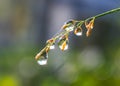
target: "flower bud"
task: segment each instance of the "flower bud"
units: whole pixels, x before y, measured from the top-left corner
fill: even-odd
[[[87,20],[85,23],[85,25],[87,29],[93,29],[94,23],[95,18],[93,18],[93,19],[89,21],[89,24]]]
[[[91,33],[94,25],[95,16],[94,18],[91,18],[93,19],[89,21],[89,24],[86,20],[85,23],[85,25],[87,29],[86,35],[87,37],[90,36]]]

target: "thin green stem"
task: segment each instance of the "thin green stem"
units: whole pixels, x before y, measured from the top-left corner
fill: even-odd
[[[92,17],[87,18],[86,20],[88,20],[94,17],[97,18],[107,15],[113,13],[120,11],[120,8],[115,8],[117,9],[113,9],[109,11],[102,13]]]

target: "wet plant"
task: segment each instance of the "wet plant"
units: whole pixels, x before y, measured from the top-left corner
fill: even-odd
[[[84,31],[83,26],[84,25],[86,29],[86,36],[89,37],[91,35],[94,25],[96,19],[103,16],[113,13],[120,11],[120,8],[116,8],[116,9],[111,10],[97,15],[92,17],[90,17],[84,20],[75,20],[73,19],[69,20],[66,22],[64,24],[61,28],[59,32],[52,37],[51,39],[47,40],[45,47],[35,56],[35,58],[37,61],[39,65],[45,65],[47,64],[48,56],[48,52],[53,49],[55,49],[55,43],[57,42],[59,43],[57,43],[60,49],[60,50],[64,51],[68,49],[69,47],[68,42],[69,44],[69,33],[74,32],[75,35],[78,36],[82,36],[83,34],[83,29]]]

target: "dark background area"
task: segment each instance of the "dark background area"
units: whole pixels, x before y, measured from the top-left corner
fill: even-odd
[[[70,19],[83,20],[87,18],[104,12],[115,8],[120,7],[120,0],[0,0],[0,86],[120,86],[120,27],[120,12],[115,13],[96,19],[93,31],[90,37],[85,37],[85,31],[82,37],[78,37],[71,33],[69,39],[69,50],[63,52],[59,50],[57,44],[55,50],[50,50],[49,55],[48,64],[44,66],[39,66],[34,58],[37,53],[45,46],[46,40],[50,39],[61,27],[64,23],[66,21]],[[82,28],[85,29],[85,27]]]

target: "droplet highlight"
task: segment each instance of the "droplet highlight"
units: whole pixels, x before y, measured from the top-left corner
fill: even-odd
[[[65,28],[66,31],[70,31],[70,32],[74,30],[74,26],[70,26]]]

